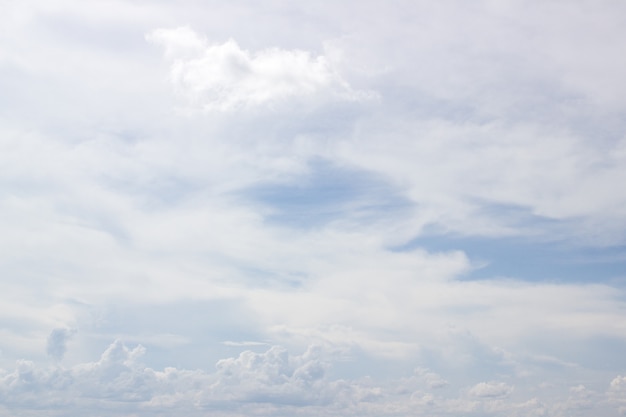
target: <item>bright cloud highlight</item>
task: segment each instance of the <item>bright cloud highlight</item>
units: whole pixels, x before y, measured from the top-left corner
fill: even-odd
[[[312,57],[309,52],[301,50],[284,50],[277,48],[270,48],[253,53],[243,49],[232,39],[220,44],[212,44],[187,27],[183,27],[176,29],[159,29],[149,34],[146,39],[164,46],[167,58],[172,60],[171,79],[176,89],[194,104],[206,110],[219,110],[224,111],[276,104],[292,98],[315,96],[321,94],[330,94],[338,98],[355,99],[359,97],[359,93],[352,91],[348,85],[336,72],[327,58],[323,56]]]

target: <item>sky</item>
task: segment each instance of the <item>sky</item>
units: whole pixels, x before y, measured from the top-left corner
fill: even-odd
[[[626,414],[626,3],[620,0],[393,0],[387,1],[99,0],[0,0],[0,417],[149,417],[185,415],[191,417],[398,417],[615,417]]]

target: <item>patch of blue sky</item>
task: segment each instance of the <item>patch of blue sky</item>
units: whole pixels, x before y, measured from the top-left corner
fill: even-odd
[[[439,233],[436,228],[392,250],[401,251],[411,250],[418,247],[431,251],[447,251],[462,250],[477,267],[461,279],[469,280],[504,278],[514,278],[532,282],[579,283],[605,283],[618,286],[626,285],[626,245],[602,246],[602,247],[587,245],[580,241],[559,239],[557,231],[564,229],[570,223],[533,215],[524,208],[511,205],[491,204],[482,208],[481,212],[506,223],[516,229],[529,232],[514,236],[470,236],[443,232]]]
[[[520,237],[493,238],[489,237],[475,237],[448,235],[431,235],[417,238],[397,250],[408,250],[419,247],[432,251],[445,251],[460,250],[466,253],[472,262],[480,267],[472,270],[464,279],[470,280],[500,278],[513,278],[531,281],[566,282],[600,282],[625,285],[626,281],[626,246],[607,248],[570,247],[554,242],[542,242]]]
[[[288,227],[307,229],[321,227],[332,222],[344,222],[348,224],[361,224],[400,215],[410,209],[413,203],[402,195],[398,189],[373,173],[352,168],[337,166],[323,159],[314,159],[309,164],[310,171],[303,177],[297,177],[287,183],[278,183],[262,184],[244,191],[244,197],[267,208],[271,211],[266,217],[267,221]]]

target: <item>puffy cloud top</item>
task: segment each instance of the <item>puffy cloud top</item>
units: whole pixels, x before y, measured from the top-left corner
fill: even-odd
[[[241,48],[235,40],[231,39],[223,43],[211,43],[187,27],[174,29],[157,29],[146,36],[148,40],[164,46],[166,57],[172,61],[171,79],[177,89],[193,103],[207,110],[219,110],[224,111],[276,103],[291,98],[311,96],[324,93],[347,99],[355,99],[364,94],[354,92],[335,70],[329,60],[323,55],[314,57],[307,51],[272,48],[251,52]]]
[[[472,396],[482,398],[499,398],[509,396],[513,390],[513,387],[502,382],[482,382],[472,387],[469,391],[469,394]]]

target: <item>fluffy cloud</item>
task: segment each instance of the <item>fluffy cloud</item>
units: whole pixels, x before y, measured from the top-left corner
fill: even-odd
[[[626,391],[626,377],[622,377],[621,375],[616,377],[611,381],[610,386],[611,391],[619,392],[620,391]]]
[[[3,371],[0,380],[0,394],[6,407],[18,411],[62,406],[69,414],[87,409],[111,410],[111,413],[145,409],[149,412],[162,407],[180,406],[200,410],[207,407],[228,409],[227,404],[270,404],[274,406],[294,406],[301,407],[320,406],[344,402],[351,404],[375,392],[374,388],[361,387],[339,380],[334,381],[326,378],[325,371],[329,365],[319,347],[311,347],[301,355],[290,355],[284,348],[276,346],[262,353],[243,352],[237,357],[218,361],[215,372],[178,370],[170,367],[160,372],[144,366],[140,361],[146,350],[140,345],[131,349],[118,340],[109,346],[98,361],[78,364],[68,368],[59,367],[43,368],[30,361],[19,361],[14,371],[10,372]]]
[[[312,57],[310,53],[302,50],[285,50],[277,48],[266,49],[253,53],[243,49],[232,39],[220,44],[211,44],[187,27],[174,29],[158,29],[147,36],[148,40],[161,44],[165,47],[167,57],[172,61],[171,78],[174,86],[194,104],[206,110],[230,110],[279,103],[290,98],[313,96],[320,93],[329,93],[345,99],[354,99],[367,96],[353,91],[334,69],[330,61],[323,55]]]
[[[421,368],[415,369],[415,374],[419,377],[423,379],[429,389],[437,389],[445,387],[449,385],[449,382],[436,373],[432,372],[427,369]]]
[[[331,370],[343,360],[332,352],[319,346],[311,346],[301,355],[290,354],[284,347],[274,346],[263,352],[243,351],[238,356],[219,360],[214,371],[177,369],[172,367],[157,371],[141,363],[147,350],[141,346],[130,348],[117,339],[107,348],[98,361],[77,364],[67,368],[59,366],[43,367],[31,361],[20,360],[13,370],[0,370],[0,397],[5,410],[13,415],[50,416],[76,416],[89,412],[101,415],[156,416],[182,409],[190,416],[201,416],[209,409],[221,416],[241,416],[253,409],[260,415],[291,415],[312,416],[327,412],[333,415],[364,416],[395,415],[406,412],[418,416],[475,415],[480,412],[495,416],[556,415],[566,410],[610,412],[601,398],[581,385],[541,401],[531,396],[532,392],[517,392],[522,399],[510,399],[514,386],[501,382],[482,382],[461,390],[470,396],[458,396],[458,389],[441,389],[448,384],[461,388],[456,381],[445,382],[438,374],[425,368],[419,368],[408,378],[391,378],[380,384],[371,378],[339,379],[331,376]],[[612,404],[620,405],[615,396],[622,385],[620,376],[611,381],[607,394]]]
[[[468,392],[471,396],[482,398],[497,398],[506,397],[510,395],[513,391],[513,387],[506,384],[502,382],[481,382],[471,388]]]
[[[626,415],[626,377],[622,377],[621,375],[616,377],[610,382],[609,389],[607,393],[607,396],[610,403],[618,407],[620,415]]]

